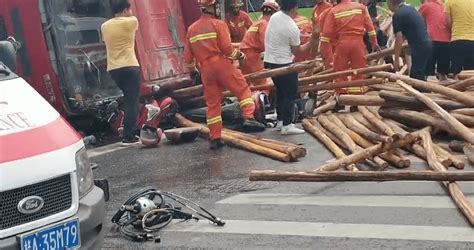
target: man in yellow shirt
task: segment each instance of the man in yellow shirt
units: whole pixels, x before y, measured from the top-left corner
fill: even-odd
[[[103,24],[101,28],[103,39],[105,43],[107,52],[107,69],[113,79],[117,85],[122,91],[124,96],[125,111],[123,136],[122,145],[128,145],[139,142],[135,136],[135,132],[139,108],[140,88],[140,67],[135,52],[135,37],[138,26],[138,19],[132,15],[129,0],[111,0],[114,17]]]
[[[463,70],[474,70],[474,0],[446,0],[445,8],[448,23],[451,27],[451,34],[452,32],[451,40],[452,66],[452,70],[455,75],[459,74]]]

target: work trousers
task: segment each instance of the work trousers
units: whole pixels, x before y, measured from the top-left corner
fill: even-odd
[[[245,50],[241,51],[246,54],[246,60],[240,61],[240,69],[244,75],[245,75],[260,71],[264,69],[264,65],[259,53],[253,50],[249,49]],[[265,85],[266,83],[266,79],[257,79],[259,80],[254,80],[250,81],[250,84],[254,84],[252,85],[257,86]],[[265,92],[267,95],[270,93],[271,89],[272,88],[267,88],[261,91]]]
[[[344,36],[339,39],[335,49],[334,62],[334,71],[342,71],[352,69],[357,69],[366,67],[367,63],[366,52],[366,47],[364,43],[362,34],[359,36]],[[362,94],[362,87],[351,87],[349,88],[336,89],[336,92],[340,94]],[[352,80],[359,80],[364,78],[364,75],[359,74],[359,75],[352,76]],[[348,81],[348,77],[341,77],[336,79],[336,82],[344,82]]]
[[[134,139],[136,128],[138,115],[140,94],[140,67],[126,67],[113,70],[109,72],[112,78],[117,85],[123,92],[125,109],[124,108],[123,135],[123,139],[127,139],[129,140]]]
[[[201,74],[203,85],[204,95],[207,107],[207,123],[210,130],[210,138],[214,140],[216,139],[220,139],[223,127],[221,112],[222,93],[226,88],[235,95],[239,100],[242,113],[244,118],[250,119],[254,118],[255,104],[252,98],[250,89],[241,71],[235,68],[231,60],[220,56],[216,56],[201,63]]]
[[[276,77],[272,77],[276,93],[276,107],[278,119],[282,121],[284,126],[287,126],[295,121],[295,112],[296,102],[299,98],[298,93],[298,73],[296,72]],[[292,64],[274,64],[265,62],[265,68],[272,69],[279,68],[291,65]]]
[[[412,64],[410,72],[410,77],[416,79],[426,81],[427,79],[427,67],[428,61],[432,54],[432,50],[433,50],[431,41],[422,42],[414,44],[410,44],[410,48],[412,60]]]
[[[433,41],[433,49],[431,55],[427,64],[427,75],[435,75],[435,73],[446,75],[451,72],[450,71],[451,60],[450,49],[450,43],[448,42],[441,42]]]
[[[451,42],[452,64],[452,69],[453,73],[457,75],[463,70],[474,70],[474,41],[466,40],[457,40]]]

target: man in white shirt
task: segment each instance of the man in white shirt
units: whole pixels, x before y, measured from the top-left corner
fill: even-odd
[[[313,33],[311,40],[307,43],[301,46],[300,35],[300,31],[293,19],[293,17],[297,16],[298,0],[281,0],[281,10],[273,15],[270,19],[265,36],[265,50],[264,57],[265,67],[269,69],[280,68],[293,64],[294,55],[302,54],[308,51],[313,47],[317,46],[317,36]],[[276,104],[278,119],[282,121],[283,125],[281,132],[282,135],[299,134],[306,132],[296,127],[294,123],[295,119],[294,115],[296,106],[295,102],[299,98],[298,93],[298,72],[272,78],[276,91]]]

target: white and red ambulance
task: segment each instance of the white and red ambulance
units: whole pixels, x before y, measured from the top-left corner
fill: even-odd
[[[0,249],[72,249],[76,248],[87,249],[100,249],[103,241],[105,210],[104,191],[95,185],[91,166],[81,136],[60,116],[58,112],[25,81],[0,63]]]

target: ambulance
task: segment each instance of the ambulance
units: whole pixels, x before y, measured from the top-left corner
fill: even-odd
[[[0,62],[0,250],[19,249],[100,249],[103,241],[105,210],[105,196],[109,194],[95,185],[92,169],[81,137],[60,115],[53,107],[24,80],[11,71]]]

